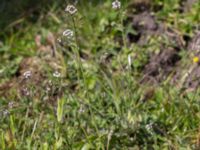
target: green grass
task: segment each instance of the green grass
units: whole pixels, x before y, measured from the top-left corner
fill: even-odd
[[[154,50],[161,51],[160,46],[162,42],[167,43],[163,37],[150,37],[149,45],[145,46],[141,46],[133,43],[130,45],[122,44],[126,39],[125,34],[129,32],[135,32],[129,27],[123,27],[121,19],[126,19],[126,15],[122,16],[125,9],[121,11],[117,11],[111,10],[111,1],[100,1],[97,5],[91,2],[85,3],[81,1],[77,6],[79,12],[74,16],[77,34],[77,40],[68,41],[67,39],[62,37],[64,41],[64,47],[57,45],[57,59],[58,69],[61,74],[60,78],[52,77],[55,70],[47,62],[43,61],[44,58],[38,50],[34,40],[37,34],[41,35],[42,39],[42,43],[46,43],[46,37],[50,31],[57,37],[61,37],[64,30],[69,28],[74,30],[73,23],[70,17],[61,8],[53,7],[35,23],[25,22],[23,27],[9,35],[5,34],[0,49],[0,83],[2,84],[17,77],[20,63],[24,58],[31,57],[36,57],[42,60],[40,66],[36,71],[45,73],[45,78],[41,78],[40,83],[35,85],[32,79],[23,85],[28,88],[30,95],[26,96],[19,94],[17,88],[13,88],[8,91],[9,95],[0,97],[0,149],[5,150],[22,149],[37,149],[46,150],[50,149],[77,150],[84,150],[97,149],[108,150],[112,149],[127,150],[148,149],[163,150],[167,149],[188,150],[199,149],[200,132],[199,129],[200,117],[199,88],[192,92],[183,93],[181,89],[174,86],[167,80],[155,85],[142,84],[139,82],[143,74],[141,70],[144,65],[148,62],[149,54]],[[195,5],[190,12],[182,14],[176,10],[179,5],[179,0],[174,1],[168,0],[163,1],[159,0],[154,0],[154,4],[163,4],[165,7],[155,14],[162,22],[164,18],[168,18],[164,21],[167,26],[178,30],[182,34],[193,35],[193,26],[199,22],[199,4]],[[183,64],[189,64],[191,61],[186,52],[181,53]],[[50,92],[46,92],[50,79],[52,83]],[[132,56],[132,62],[131,67],[128,63],[128,56]],[[84,59],[80,58],[79,51],[88,57]],[[151,97],[146,97],[147,92],[152,92]],[[40,94],[37,96],[38,88]],[[116,41],[116,36],[120,39]],[[49,62],[54,62],[54,58]],[[12,81],[18,83],[19,80]]]

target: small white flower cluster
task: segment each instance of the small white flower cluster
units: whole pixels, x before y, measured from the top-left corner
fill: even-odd
[[[7,109],[0,112],[0,117],[6,117],[10,115],[10,113]]]
[[[84,113],[85,112],[85,108],[82,104],[79,109],[79,113]]]
[[[121,8],[121,2],[117,0],[113,1],[115,2],[112,2],[112,8],[116,10]]]
[[[72,15],[73,15],[77,12],[77,8],[73,5],[68,5],[65,9],[66,12]],[[67,37],[69,39],[73,38],[74,34],[74,32],[72,30],[68,29],[67,29],[63,32],[63,36]]]
[[[23,73],[23,75],[25,79],[29,79],[32,75],[32,72],[31,71],[27,71]]]
[[[28,88],[26,87],[22,89],[23,95],[28,96],[30,96],[30,93]]]
[[[67,5],[66,9],[65,7],[65,12],[70,13],[68,14],[73,15],[77,12],[77,8],[73,5]],[[63,36],[68,37],[66,38],[70,39],[74,36],[74,32],[72,30],[68,29],[63,32]],[[121,7],[121,2],[118,0],[116,0],[112,2],[112,8],[115,9],[120,9]],[[60,43],[60,40],[59,41]]]
[[[153,123],[150,123],[145,126],[147,131],[151,134],[153,134]]]
[[[67,8],[66,6],[65,11],[71,15],[73,15],[77,12],[77,8],[73,5],[67,5]],[[69,39],[73,38],[74,34],[74,32],[72,30],[68,29],[67,29],[63,32],[63,36],[68,38]]]
[[[54,77],[58,78],[62,75],[57,71],[55,71],[53,74]]]
[[[51,92],[51,89],[48,85],[46,88],[46,92],[47,94],[50,90]]]
[[[63,32],[63,36],[67,37],[69,39],[73,37],[74,33],[72,30],[68,29]]]
[[[14,102],[12,101],[8,103],[8,106],[11,110],[14,106]]]
[[[62,41],[59,37],[57,40],[60,44]]]
[[[73,5],[68,5],[65,9],[66,12],[72,15],[73,15],[77,12],[77,8]]]

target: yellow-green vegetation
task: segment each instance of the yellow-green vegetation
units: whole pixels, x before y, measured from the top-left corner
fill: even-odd
[[[200,68],[199,64],[200,52],[200,36],[199,31],[200,13],[200,2],[193,0],[113,0],[86,1],[79,0],[63,2],[61,1],[48,3],[41,11],[41,6],[34,5],[34,9],[16,18],[6,20],[4,13],[0,14],[2,29],[0,33],[0,150],[30,150],[34,149],[49,150],[147,150],[187,150],[200,149],[200,93],[199,88],[200,78]],[[10,5],[10,9],[16,10],[21,5]],[[5,1],[1,7],[9,5]],[[28,7],[29,2],[23,4]]]

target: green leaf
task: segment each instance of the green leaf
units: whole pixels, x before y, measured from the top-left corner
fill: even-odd
[[[61,99],[57,101],[57,121],[60,122],[62,121],[63,115],[63,108],[65,99],[63,98],[61,98]]]

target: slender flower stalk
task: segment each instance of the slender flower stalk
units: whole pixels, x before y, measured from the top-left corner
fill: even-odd
[[[78,35],[77,28],[76,24],[75,19],[72,15],[71,18],[72,16],[72,21],[74,30],[74,34],[76,47],[75,49],[76,57],[78,65],[78,77],[80,82],[81,74],[85,83],[85,79],[83,73],[83,67],[81,62],[80,53],[80,49],[78,39]]]

